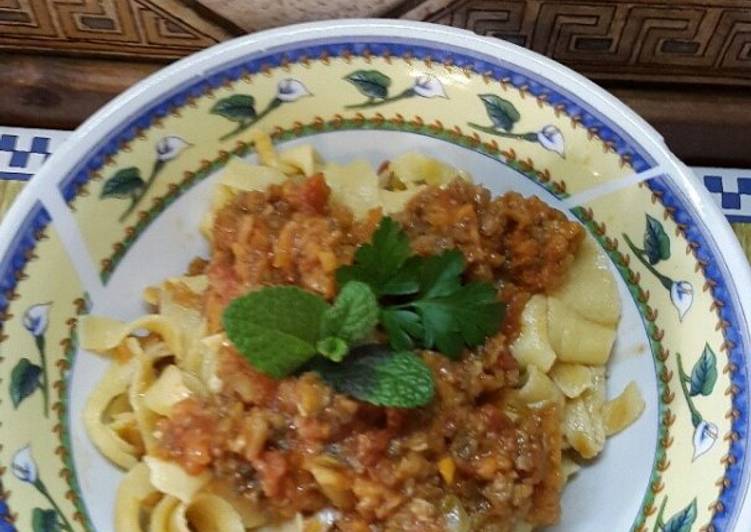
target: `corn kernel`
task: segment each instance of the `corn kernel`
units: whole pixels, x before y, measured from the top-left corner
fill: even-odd
[[[456,466],[454,461],[451,457],[447,456],[438,461],[438,468],[441,475],[445,483],[449,485],[453,484],[455,474]]]

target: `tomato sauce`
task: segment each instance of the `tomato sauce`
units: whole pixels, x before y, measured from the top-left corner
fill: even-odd
[[[345,531],[449,531],[447,515],[459,515],[472,530],[509,532],[520,521],[542,526],[557,522],[562,485],[560,412],[556,406],[532,410],[507,400],[507,392],[520,385],[519,367],[507,348],[518,327],[518,317],[530,294],[546,291],[560,283],[584,235],[580,227],[538,199],[511,193],[493,199],[487,190],[458,179],[444,188],[429,187],[414,198],[397,218],[409,236],[413,252],[427,255],[458,247],[467,260],[466,277],[493,282],[508,307],[502,331],[455,362],[433,351],[420,353],[435,375],[436,398],[429,406],[408,410],[378,407],[335,393],[312,372],[276,381],[254,370],[228,343],[220,350],[218,375],[223,388],[208,398],[184,400],[159,426],[159,451],[194,474],[207,470],[233,485],[238,494],[258,503],[279,519],[301,512],[307,515],[328,507],[337,509],[337,529]],[[357,246],[369,239],[381,216],[377,210],[363,220],[355,220],[349,210],[332,201],[323,178],[315,176],[301,182],[288,181],[265,192],[243,192],[217,214],[213,231],[213,255],[205,268],[211,284],[203,306],[214,331],[220,328],[219,316],[226,302],[252,288],[266,285],[293,284],[331,298],[336,294],[335,269],[351,262]]]

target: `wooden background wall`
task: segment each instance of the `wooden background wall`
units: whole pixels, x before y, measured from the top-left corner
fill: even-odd
[[[628,103],[662,133],[673,150],[688,163],[751,166],[751,152],[747,140],[751,119],[751,0],[591,0],[587,1],[505,0],[291,0],[0,0],[0,124],[71,129],[122,90],[169,62],[232,37],[288,22],[345,16],[378,16],[423,20],[470,29],[478,33],[505,39],[560,61],[596,81]]]

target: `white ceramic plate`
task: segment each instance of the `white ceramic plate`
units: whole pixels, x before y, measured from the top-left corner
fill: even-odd
[[[190,259],[208,249],[196,230],[213,183],[230,155],[254,157],[242,135],[251,125],[269,130],[281,146],[310,141],[329,159],[344,161],[364,157],[376,163],[415,148],[465,169],[494,192],[512,190],[536,195],[583,223],[611,258],[625,307],[610,371],[610,396],[636,378],[647,401],[647,410],[633,427],[609,440],[605,454],[577,475],[565,491],[560,531],[645,530],[748,530],[751,508],[743,502],[748,487],[748,359],[751,274],[733,234],[707,194],[649,126],[617,100],[570,70],[514,45],[435,25],[374,20],[315,23],[262,32],[217,46],[172,65],[127,91],[86,122],[32,180],[7,216],[0,232],[0,310],[3,314],[0,374],[0,455],[2,491],[0,530],[38,530],[45,518],[65,524],[64,529],[111,530],[114,495],[121,473],[104,460],[87,439],[79,413],[107,361],[77,348],[76,316],[91,312],[130,320],[142,313],[141,288],[184,270]],[[671,253],[651,257],[645,238],[667,238]],[[362,84],[343,79],[357,72],[378,72]],[[120,198],[102,192],[105,185],[118,190]],[[684,379],[676,362],[681,354]]]

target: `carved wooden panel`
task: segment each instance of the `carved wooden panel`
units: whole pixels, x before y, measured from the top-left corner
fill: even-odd
[[[390,10],[397,9],[405,0],[249,0],[197,0],[199,4],[229,20],[247,32],[294,23],[337,18],[358,18],[382,16]]]
[[[231,37],[233,33],[199,16],[176,0],[171,2],[143,0],[0,0],[0,49],[65,53],[74,53],[79,56],[102,56],[144,59],[171,59],[178,58]]]
[[[600,82],[657,127],[679,156],[694,163],[751,166],[746,139],[751,120],[751,0],[251,0],[0,0],[0,65],[4,74],[0,89],[0,124],[25,126],[73,128],[111,98],[166,63],[222,41],[266,26],[295,21],[357,15],[417,19],[466,28],[481,34],[503,38],[545,54]]]
[[[429,21],[471,29],[481,34],[503,38],[542,53],[589,75],[602,79],[645,79],[671,82],[688,81],[751,84],[751,2],[738,0],[624,1],[467,0],[445,3],[438,9],[421,17]]]
[[[163,60],[180,57],[246,31],[269,25],[269,21],[300,21],[302,4],[318,18],[335,17],[343,12],[377,16],[390,8],[389,15],[421,19],[470,29],[482,34],[503,38],[547,55],[597,79],[647,80],[669,82],[694,82],[751,85],[751,0],[638,0],[624,1],[602,0],[377,0],[365,3],[355,2],[342,12],[342,0],[322,2],[317,0],[192,0],[0,0],[0,49],[65,53],[86,56]]]

